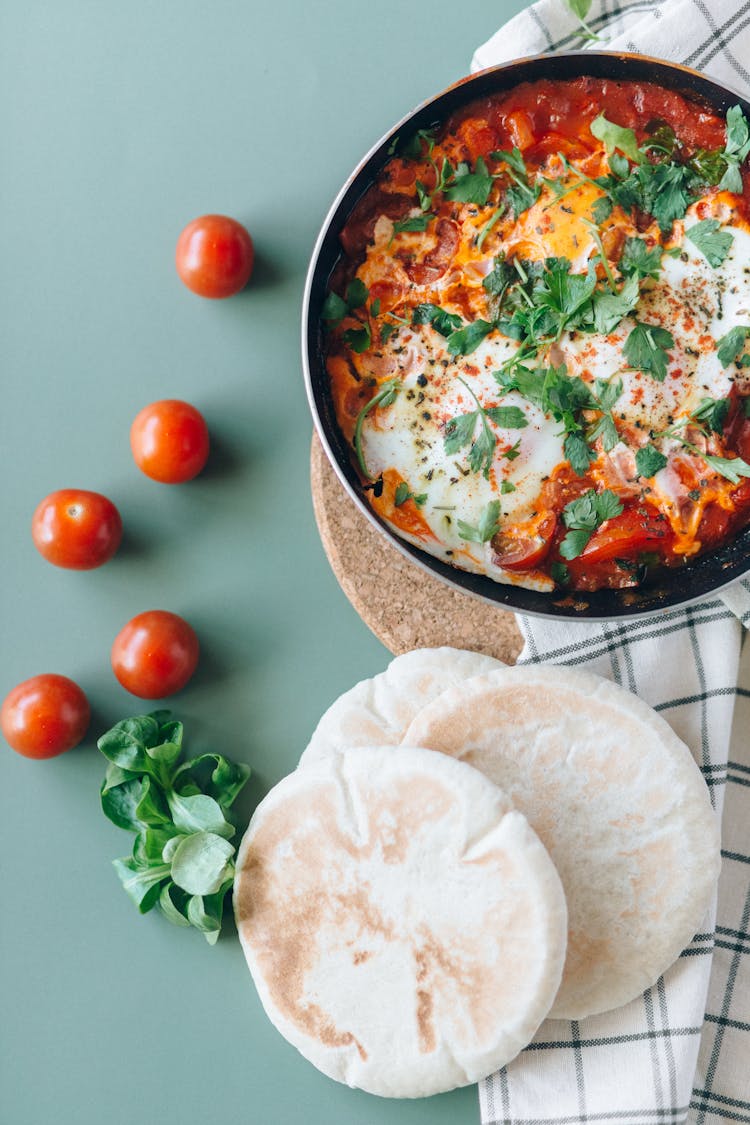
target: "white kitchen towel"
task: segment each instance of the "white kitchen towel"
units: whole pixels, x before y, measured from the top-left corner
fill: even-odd
[[[703,773],[722,824],[722,868],[717,905],[676,964],[643,997],[611,1013],[581,1021],[546,1021],[530,1046],[515,1061],[480,1085],[480,1105],[483,1125],[654,1125],[662,1123],[750,1122],[750,643],[739,660],[744,625],[750,623],[750,581],[744,579],[710,601],[640,621],[591,625],[518,618],[526,643],[519,662],[559,663],[587,667],[624,685],[655,707],[689,745]],[[701,69],[742,93],[750,96],[750,4],[713,0],[593,1],[585,21],[602,42],[582,41],[580,25],[561,0],[541,0],[504,26],[474,54],[473,71],[521,56],[588,46],[657,55]]]

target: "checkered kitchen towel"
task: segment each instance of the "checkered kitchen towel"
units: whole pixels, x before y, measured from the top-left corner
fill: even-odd
[[[744,580],[708,602],[635,623],[579,625],[524,618],[519,621],[526,643],[519,662],[545,662],[583,666],[611,678],[639,695],[659,711],[691,748],[709,786],[717,812],[722,815],[723,862],[717,905],[676,964],[642,997],[617,1011],[580,1021],[546,1021],[533,1042],[513,1063],[480,1085],[480,1105],[483,1125],[652,1125],[690,1121],[691,1125],[750,1121],[750,641],[739,659],[744,625],[750,624],[750,581]],[[737,90],[750,94],[750,0],[593,0],[587,19],[588,27],[607,41],[592,46],[658,55],[702,69]],[[561,0],[541,0],[506,25],[474,54],[473,70],[543,51],[581,48],[580,27]]]

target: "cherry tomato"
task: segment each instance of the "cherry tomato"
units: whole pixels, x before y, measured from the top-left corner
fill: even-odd
[[[152,610],[140,614],[129,621],[115,638],[111,655],[113,671],[123,687],[136,696],[146,699],[164,698],[182,689],[192,676],[196,668],[199,654],[199,642],[194,630],[182,617],[166,611]]]
[[[249,280],[254,262],[254,246],[250,235],[244,227],[234,219],[219,215],[205,215],[194,220],[185,227],[178,239],[176,250],[176,266],[179,277],[190,290],[200,296],[216,299],[229,297],[242,290]]]
[[[138,467],[150,478],[165,483],[181,483],[192,479],[204,468],[209,452],[209,434],[204,418],[191,404],[177,400],[163,400],[151,404],[139,412],[131,426],[130,439],[133,456]]]
[[[56,674],[41,674],[20,683],[7,695],[0,711],[0,725],[4,736],[11,747],[23,756],[34,759],[46,759],[59,755],[77,745],[85,734],[90,718],[90,708],[85,694],[76,683],[64,676]]]
[[[49,494],[37,507],[32,518],[32,536],[34,544],[45,559],[56,566],[80,570],[93,569],[107,562],[118,549],[122,536],[122,521],[116,506],[100,493],[77,489],[65,489]]]
[[[536,535],[510,537],[499,534],[492,539],[493,561],[506,570],[524,572],[539,566],[549,552],[557,524],[557,517],[552,514],[544,518],[536,530]]]
[[[581,562],[585,564],[593,564],[616,558],[635,558],[640,552],[655,551],[662,553],[671,546],[672,534],[669,522],[638,508],[630,508],[624,510],[621,514],[607,521],[592,537],[580,556]]]

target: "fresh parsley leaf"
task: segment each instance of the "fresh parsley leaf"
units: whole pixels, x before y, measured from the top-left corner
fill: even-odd
[[[717,341],[717,353],[719,361],[723,367],[727,367],[737,360],[744,348],[746,339],[750,336],[750,325],[734,327]]]
[[[591,124],[590,129],[593,136],[603,142],[608,153],[613,153],[617,148],[628,157],[633,163],[642,164],[645,158],[639,149],[634,131],[620,126],[607,120],[602,112]]]
[[[363,306],[368,298],[368,290],[363,281],[359,278],[354,278],[348,285],[345,292],[345,299],[349,311],[353,311]]]
[[[594,426],[589,434],[589,440],[593,442],[598,438],[601,438],[603,448],[605,452],[609,452],[619,443],[619,435],[613,419],[610,413],[605,413],[601,419]]]
[[[599,379],[595,380],[594,387],[594,391],[598,407],[603,411],[610,411],[621,396],[623,392],[623,380],[619,378],[609,382]]]
[[[436,128],[420,129],[404,144],[402,151],[402,155],[408,159],[419,160],[425,155],[430,156],[434,147],[436,136]]]
[[[599,493],[591,489],[578,498],[568,503],[562,511],[563,522],[569,530],[559,547],[560,555],[569,560],[578,557],[586,547],[594,531],[606,521],[615,517],[623,512],[623,506],[614,492],[606,489]]]
[[[496,438],[489,426],[484,411],[481,409],[451,420],[445,426],[445,452],[450,453],[456,451],[459,444],[463,446],[471,442],[468,459],[471,472],[482,472],[485,478],[489,480],[489,471],[493,461],[496,444]],[[473,439],[477,418],[481,418],[481,425],[478,438]]]
[[[516,486],[510,481],[505,479],[500,482],[500,490],[501,494],[508,494],[513,492],[516,490]]]
[[[541,192],[541,184],[530,184],[528,172],[520,149],[514,147],[510,152],[499,150],[491,153],[492,159],[505,164],[507,168],[507,173],[513,184],[507,189],[506,196],[508,202],[516,219],[537,201]]]
[[[726,258],[733,243],[733,237],[731,233],[720,230],[720,222],[715,219],[706,219],[695,224],[685,230],[685,235],[698,249],[708,261],[711,266],[715,268],[721,265]]]
[[[649,444],[638,449],[635,456],[636,468],[639,477],[650,478],[666,466],[667,462],[667,457],[656,449],[653,445]]]
[[[181,753],[182,724],[172,721],[169,711],[158,711],[119,723],[99,739],[98,746],[109,762],[101,792],[102,810],[117,825],[136,833],[132,855],[113,862],[124,889],[144,914],[158,905],[169,922],[180,925],[195,925],[213,945],[220,932],[225,895],[233,883],[235,845],[229,842],[237,831],[228,810],[250,775],[247,765],[234,763],[219,754],[209,754],[178,764]],[[204,768],[208,758],[212,768]]]
[[[400,507],[411,498],[417,506],[421,506],[427,501],[427,493],[417,495],[410,491],[408,484],[404,481],[400,481],[396,488],[394,498],[394,503],[396,507]]]
[[[347,315],[348,309],[347,302],[332,290],[327,296],[324,302],[321,314],[322,319],[328,322],[331,322],[331,326],[335,326]]]
[[[504,252],[494,257],[493,268],[487,276],[483,279],[482,284],[487,293],[496,298],[499,304],[510,286],[518,279],[516,271],[507,261]]]
[[[642,191],[643,210],[650,212],[658,223],[663,234],[669,233],[675,220],[684,217],[690,201],[690,171],[686,166],[672,163],[665,163],[655,165],[647,164],[637,170],[637,175]]]
[[[447,456],[458,452],[472,441],[480,411],[476,410],[452,418],[446,423],[444,434],[444,449]]]
[[[369,294],[367,288],[360,278],[354,278],[347,286],[344,299],[333,292],[329,293],[324,302],[321,314],[322,319],[328,323],[331,328],[335,327],[348,315],[364,305]],[[353,350],[364,351],[369,343],[365,346]],[[346,332],[343,337],[346,341]]]
[[[464,324],[461,316],[447,311],[431,303],[421,303],[414,308],[412,314],[412,325],[431,324],[437,332],[447,338]]]
[[[696,409],[691,412],[691,416],[694,420],[705,422],[714,433],[722,433],[730,407],[730,398],[715,399],[710,397],[704,397]]]
[[[646,241],[637,237],[628,237],[625,242],[619,265],[620,271],[626,275],[644,279],[649,278],[658,279],[661,267],[662,248],[658,244],[649,250]]]
[[[557,337],[576,320],[576,315],[590,300],[596,287],[597,278],[594,263],[589,261],[587,274],[571,274],[570,263],[566,258],[548,258],[545,264],[545,271],[539,283],[534,287],[533,294],[537,309],[547,309],[556,329]]]
[[[674,129],[663,121],[657,124],[653,123],[647,127],[648,136],[641,147],[641,151],[647,154],[656,155],[659,159],[672,160],[681,147],[681,142],[677,139]]]
[[[624,343],[623,353],[628,363],[632,368],[649,373],[659,382],[663,382],[666,376],[668,359],[667,349],[673,347],[675,342],[671,333],[662,327],[637,321]]]
[[[701,186],[717,186],[722,179],[727,169],[727,162],[722,149],[707,150],[698,148],[687,162],[688,167],[693,171]]]
[[[739,105],[735,105],[728,110],[726,117],[727,138],[723,156],[726,162],[726,170],[718,186],[720,190],[724,190],[738,194],[742,194],[743,184],[740,167],[750,152],[750,127]]]
[[[436,216],[431,213],[423,213],[423,214],[394,222],[393,227],[393,232],[394,236],[403,232],[424,232],[429,224]]]
[[[372,340],[369,324],[364,324],[359,328],[350,328],[344,331],[342,335],[342,339],[352,350],[358,354],[365,352],[370,348]]]
[[[595,200],[592,206],[591,212],[594,222],[601,226],[610,216],[614,206],[612,198],[607,195],[605,195]]]
[[[446,454],[450,455],[470,445],[468,461],[471,471],[476,472],[482,471],[487,480],[494,457],[497,440],[495,435],[488,423],[488,418],[500,427],[519,429],[529,424],[521,408],[502,406],[485,408],[465,381],[458,378],[476,403],[476,409],[450,419],[445,426],[444,435],[444,447]],[[475,440],[474,436],[478,419],[481,423],[479,435]]]
[[[639,300],[640,292],[638,276],[633,273],[625,282],[617,294],[606,290],[597,290],[593,295],[593,306],[594,328],[596,332],[602,335],[607,335],[613,331],[624,317],[628,316],[635,308]]]
[[[500,529],[500,500],[494,500],[489,502],[483,510],[477,528],[458,519],[457,524],[459,537],[465,540],[480,543],[488,542]]]
[[[514,445],[504,452],[502,456],[509,461],[515,460],[520,454],[520,443],[521,439],[519,438],[514,444]],[[750,402],[750,400],[747,400],[746,405]]]
[[[531,208],[538,199],[541,191],[540,186],[536,185],[532,187],[522,184],[515,184],[507,189],[506,197],[514,218],[517,219],[526,211]]]
[[[733,484],[739,483],[740,478],[750,477],[750,466],[742,458],[738,457],[729,459],[705,454],[700,454],[709,466]]]
[[[381,341],[384,345],[388,341],[393,334],[399,330],[400,326],[399,324],[390,322],[385,322],[379,327]]]
[[[362,428],[365,420],[370,411],[377,407],[385,409],[393,404],[401,387],[399,379],[394,378],[382,384],[377,392],[361,409],[356,419],[353,440],[353,447],[361,470],[364,477],[371,481],[375,479],[371,475],[367,466],[362,445]]]
[[[750,153],[750,127],[739,105],[735,105],[728,110],[726,117],[727,139],[725,147],[725,156],[735,156],[741,163]]]
[[[444,192],[445,198],[450,201],[476,204],[482,206],[488,201],[493,181],[493,177],[489,173],[484,158],[480,156],[476,161],[473,173],[468,164],[464,162],[458,163],[452,183]]]
[[[573,470],[579,476],[585,475],[595,457],[581,432],[574,431],[567,434],[564,441],[563,451]]]
[[[464,327],[453,331],[447,339],[447,347],[450,355],[468,355],[472,353],[492,330],[493,325],[482,319],[477,319]]]
[[[486,408],[485,412],[490,419],[502,428],[515,429],[525,428],[528,424],[528,420],[522,410],[516,406],[499,406]]]
[[[555,560],[550,567],[550,576],[557,585],[564,586],[570,581],[570,573],[568,568],[565,564]]]
[[[593,532],[585,529],[574,529],[567,532],[559,546],[559,552],[563,558],[570,560],[580,556],[591,538]]]

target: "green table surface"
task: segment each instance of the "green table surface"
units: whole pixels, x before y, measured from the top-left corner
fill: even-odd
[[[77,680],[89,694],[94,718],[85,744],[56,760],[34,763],[0,747],[0,1005],[0,1120],[6,1125],[243,1122],[265,1125],[470,1123],[478,1121],[476,1088],[417,1102],[381,1101],[324,1078],[281,1038],[263,1014],[231,923],[214,949],[195,931],[173,928],[156,912],[142,918],[121,889],[109,860],[128,852],[131,838],[102,817],[97,794],[105,766],[94,738],[116,720],[150,709],[120,688],[109,667],[109,648],[121,625],[142,609],[165,608],[185,615],[200,635],[204,655],[194,681],[174,700],[192,753],[214,748],[253,765],[254,777],[240,805],[244,823],[257,799],[293,768],[323,709],[353,682],[382,670],[389,656],[341,594],[318,539],[309,491],[310,418],[300,373],[299,324],[303,280],[316,233],[339,186],[368,147],[410,108],[466,73],[473,49],[522,6],[520,0],[478,0],[468,7],[442,0],[417,8],[392,0],[372,4],[182,0],[113,2],[22,0],[0,12],[0,341],[4,395],[0,421],[2,528],[0,696],[31,674],[55,670]],[[127,533],[117,558],[99,570],[81,573],[52,568],[33,550],[30,517],[41,497],[63,486],[104,491],[121,509]],[[159,486],[137,472],[128,447],[129,423],[143,404],[165,397],[183,397],[204,411],[214,442],[210,465],[200,478],[184,486]],[[249,290],[228,301],[203,301],[182,287],[172,265],[176,238],[188,220],[207,212],[229,213],[245,223],[256,241],[257,265]]]

